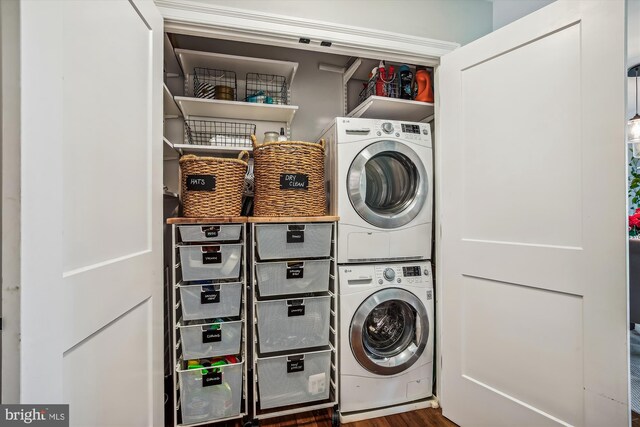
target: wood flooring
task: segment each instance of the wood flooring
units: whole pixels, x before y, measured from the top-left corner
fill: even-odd
[[[355,422],[341,425],[347,427],[456,427],[458,426],[442,416],[442,409],[423,409],[405,413]],[[260,420],[260,427],[293,427],[297,426],[306,427],[331,427],[331,410],[318,410],[294,415],[288,417]]]
[[[345,427],[456,427],[458,426],[443,416],[441,409],[422,409],[420,410],[378,418],[355,422],[341,425]],[[260,427],[331,427],[331,410],[316,410],[318,411],[306,412],[286,417],[260,420]],[[632,411],[632,427],[640,427],[640,415]],[[232,427],[232,424],[236,424],[237,427],[241,427],[241,423],[230,423],[228,427]]]

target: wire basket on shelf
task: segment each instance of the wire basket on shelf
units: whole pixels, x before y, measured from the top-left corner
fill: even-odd
[[[381,78],[379,83],[379,72],[377,69],[375,73],[365,84],[359,95],[359,104],[371,96],[374,95],[382,96],[392,98],[399,98],[399,87],[397,73],[395,73],[385,78]]]
[[[196,67],[193,74],[194,96],[198,98],[213,99],[235,101],[237,100],[237,81],[235,72],[231,71]]]
[[[186,143],[194,145],[207,145],[231,147],[235,147],[243,149],[251,149],[252,145],[251,135],[255,135],[257,125],[249,123],[226,122],[203,120],[185,120],[185,127]]]
[[[247,73],[246,80],[245,101],[249,102],[270,104],[289,105],[288,86],[285,76],[254,73]]]

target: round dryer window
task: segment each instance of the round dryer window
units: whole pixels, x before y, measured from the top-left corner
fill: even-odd
[[[424,351],[427,343],[429,332],[429,321],[426,309],[420,300],[413,293],[400,289],[392,288],[380,291],[372,295],[363,302],[355,313],[350,326],[351,345],[354,356],[361,366],[371,372],[382,375],[391,375],[404,371],[415,363]]]
[[[385,140],[376,142],[368,146],[356,156],[349,170],[347,186],[349,198],[356,212],[366,221],[375,226],[383,228],[395,228],[405,225],[415,218],[423,207],[427,199],[429,185],[425,167],[416,152],[403,143]]]

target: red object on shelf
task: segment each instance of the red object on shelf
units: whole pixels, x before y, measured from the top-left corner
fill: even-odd
[[[417,71],[415,77],[416,82],[418,86],[417,93],[415,99],[416,101],[427,102],[433,102],[434,98],[432,85],[431,78],[429,74],[426,70],[422,69]]]
[[[384,80],[386,76],[385,75],[386,72],[385,69],[384,61],[381,61],[378,70],[378,75],[376,81],[376,93],[374,93],[378,96],[385,96]]]

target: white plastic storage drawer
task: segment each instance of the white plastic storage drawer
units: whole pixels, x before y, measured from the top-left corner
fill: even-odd
[[[182,310],[182,315],[184,320],[191,320],[212,319],[222,317],[235,317],[240,315],[240,310],[242,298],[242,283],[223,283],[221,284],[193,285],[185,284],[179,285]]]
[[[309,223],[307,224],[262,224],[256,225],[256,239],[258,256],[262,260],[276,259],[326,257],[330,256],[332,223]]]
[[[196,242],[219,241],[236,241],[240,240],[242,225],[238,224],[231,225],[200,225],[178,226],[182,242]]]
[[[185,245],[179,247],[183,281],[213,280],[222,279],[237,279],[240,275],[240,269],[242,262],[242,244],[221,244],[217,245]]]
[[[243,360],[239,363],[216,367],[184,370],[178,371],[179,377],[180,396],[182,419],[182,424],[189,424],[236,416],[240,414],[242,394]]]
[[[228,322],[179,326],[182,345],[183,359],[188,360],[204,358],[227,355],[235,355],[240,353],[241,342],[242,338],[242,321],[226,321]]]
[[[309,297],[310,298],[266,301],[260,301],[256,302],[257,325],[259,341],[259,349],[261,353],[265,353],[305,348],[324,346],[329,344],[330,302],[331,296]]]
[[[258,358],[257,363],[259,402],[261,409],[266,409],[321,400],[329,399],[330,384],[331,350],[290,356],[283,356],[268,358]]]
[[[291,295],[318,292],[328,292],[329,282],[330,259],[321,260],[257,263],[256,268],[257,273],[256,277],[260,296]]]

